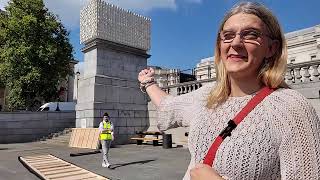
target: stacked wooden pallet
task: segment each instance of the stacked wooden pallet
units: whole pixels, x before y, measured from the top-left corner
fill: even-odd
[[[99,147],[99,129],[97,128],[73,128],[72,131],[69,143],[69,147],[83,148],[92,149],[98,149]]]
[[[89,171],[72,164],[49,154],[50,155],[41,155],[18,157],[19,161],[27,168],[41,179],[48,180],[79,180],[83,179],[90,180],[110,180],[107,178]]]

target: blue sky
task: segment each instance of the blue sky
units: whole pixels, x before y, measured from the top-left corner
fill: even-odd
[[[148,17],[152,19],[151,44],[151,51],[148,53],[152,55],[148,61],[149,65],[154,65],[171,68],[178,68],[182,70],[192,68],[202,59],[213,55],[217,29],[221,20],[228,9],[238,2],[234,0],[105,0],[105,1]],[[312,0],[305,1],[297,0],[258,0],[270,9],[271,9],[278,18],[283,28],[284,32],[290,32],[320,24],[320,0]],[[83,55],[80,50],[82,46],[79,43],[79,12],[81,7],[85,4],[87,0],[45,0],[46,6],[53,12],[59,16],[65,26],[70,32],[70,38],[71,42],[74,47],[74,55],[77,60],[83,61]],[[3,8],[8,0],[0,0],[0,8]]]

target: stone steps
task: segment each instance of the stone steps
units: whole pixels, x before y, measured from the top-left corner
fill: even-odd
[[[71,128],[67,128],[62,131],[54,133],[52,133],[49,135],[45,137],[42,137],[40,140],[41,143],[49,144],[64,145],[68,145],[71,135],[72,130]]]

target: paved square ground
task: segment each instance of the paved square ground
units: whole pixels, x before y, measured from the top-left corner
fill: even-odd
[[[86,152],[86,149],[70,148],[66,146],[41,143],[39,142],[34,142],[32,143],[6,144],[0,144],[0,180],[37,180],[38,178],[27,170],[18,160],[18,156],[23,156],[47,154],[52,154],[64,160],[74,164],[80,167],[109,178],[113,180],[177,180],[182,179],[189,163],[190,157],[189,151],[185,148],[181,148],[163,149],[162,146],[142,145],[131,144],[114,147],[110,151],[110,159],[113,169],[103,168],[101,166],[102,153],[80,156],[70,157],[70,153],[81,152]]]

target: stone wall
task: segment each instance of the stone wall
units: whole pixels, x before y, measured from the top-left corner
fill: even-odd
[[[59,112],[0,112],[0,143],[15,143],[28,142],[36,140],[51,133],[60,131],[66,128],[71,128],[75,127],[75,111],[68,111],[64,112]]]

